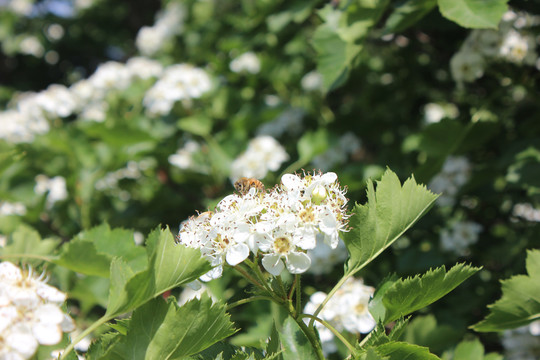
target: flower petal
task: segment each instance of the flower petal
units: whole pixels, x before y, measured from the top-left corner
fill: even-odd
[[[287,268],[291,274],[299,274],[304,272],[310,267],[311,263],[311,259],[307,254],[300,252],[292,252],[287,255],[287,259],[286,264]]]
[[[237,244],[230,247],[229,248],[226,254],[226,260],[229,265],[234,266],[240,263],[246,259],[249,255],[249,248],[246,244],[242,243],[238,244]]]
[[[263,265],[266,270],[271,274],[275,276],[279,276],[283,270],[285,266],[281,260],[281,256],[277,254],[268,254],[263,257],[262,262]]]

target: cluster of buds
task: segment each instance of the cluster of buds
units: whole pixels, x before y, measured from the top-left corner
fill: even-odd
[[[235,266],[247,259],[251,254],[262,257],[261,264],[271,274],[277,276],[286,268],[292,274],[304,273],[311,266],[311,260],[306,251],[316,248],[317,238],[321,239],[333,249],[337,249],[339,239],[339,232],[347,230],[348,215],[346,213],[346,203],[345,190],[340,187],[335,173],[330,172],[325,174],[319,173],[299,175],[287,174],[283,176],[281,184],[268,191],[256,179],[241,179],[237,186],[239,193],[230,195],[221,200],[214,211],[208,211],[189,219],[182,225],[177,238],[179,242],[189,247],[200,249],[202,255],[216,267],[200,279],[206,281],[220,277],[224,263]]]

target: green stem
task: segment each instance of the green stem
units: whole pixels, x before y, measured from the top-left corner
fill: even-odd
[[[352,276],[352,273],[348,273],[350,274],[345,274],[340,280],[328,294],[324,300],[319,306],[313,314],[316,318],[330,299],[350,276]],[[309,327],[313,327],[314,319],[312,318],[309,323]]]
[[[66,359],[68,354],[73,350],[75,345],[79,342],[85,337],[91,333],[99,327],[108,321],[112,319],[110,316],[103,316],[82,332],[70,343],[62,353],[60,360]]]
[[[296,292],[296,312],[297,314],[301,314],[301,279],[300,274],[295,274]]]
[[[238,265],[232,267],[237,271],[244,277],[256,286],[265,291],[269,291],[268,290],[264,285],[260,283],[248,273],[243,268]]]
[[[276,302],[276,299],[273,298],[268,296],[253,296],[253,297],[237,301],[228,305],[227,305],[226,309],[227,311],[235,307],[251,302],[261,300],[267,300],[271,301]],[[282,303],[278,303],[279,306]]]
[[[318,338],[315,334],[313,330],[313,328],[307,326],[300,317],[293,317],[310,342],[319,360],[324,360],[325,358],[324,354],[323,353],[321,344]],[[289,313],[291,309],[290,308]]]
[[[261,284],[265,287],[268,292],[271,292],[271,288],[268,285],[266,280],[259,267],[258,263],[253,262],[248,259],[247,258],[244,262],[251,268],[258,278]]]
[[[289,291],[288,297],[286,298],[291,299],[292,299],[292,295],[296,288],[296,277]]]
[[[312,319],[313,321],[317,321],[327,328],[347,347],[349,351],[353,354],[356,352],[356,348],[338,331],[331,325],[327,322],[315,316],[307,314],[302,314],[301,317],[306,317]]]

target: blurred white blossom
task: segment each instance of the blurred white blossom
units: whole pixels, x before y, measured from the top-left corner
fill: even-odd
[[[298,108],[289,108],[285,110],[277,117],[271,121],[263,124],[257,129],[256,134],[259,135],[267,135],[275,138],[279,138],[284,134],[297,135],[303,130],[302,121],[305,114],[305,110]]]
[[[232,72],[238,73],[245,72],[253,74],[259,73],[261,66],[260,61],[256,54],[252,52],[248,52],[239,56],[232,60],[229,66]]]
[[[481,225],[471,221],[457,221],[448,228],[443,229],[440,234],[440,240],[441,248],[445,251],[454,253],[460,256],[464,256],[470,254],[469,246],[476,243],[478,240],[479,234],[483,228]]]
[[[153,26],[143,26],[139,31],[136,38],[136,45],[140,53],[147,56],[151,56],[160,51],[169,40],[183,31],[184,23],[186,15],[186,11],[183,5],[177,2],[169,2],[163,10],[157,14],[155,22]]]
[[[342,265],[348,257],[348,253],[346,248],[344,242],[340,239],[336,248],[334,249],[322,240],[322,236],[318,233],[317,238],[317,243],[315,248],[308,250],[307,253],[311,260],[311,265],[307,272],[314,275],[321,275],[330,274],[336,265]]]
[[[49,210],[57,201],[61,201],[67,199],[68,195],[65,178],[61,176],[56,176],[52,178],[47,177],[46,175],[41,174],[36,176],[36,184],[34,188],[34,192],[39,195],[47,194],[46,205]]]
[[[282,163],[288,160],[289,156],[281,145],[271,136],[258,136],[249,142],[247,150],[234,160],[231,166],[231,173],[230,177],[233,183],[241,177],[261,179],[265,177],[268,171],[276,171],[281,167]]]
[[[538,209],[534,208],[531,204],[527,203],[519,203],[514,205],[513,210],[513,216],[522,218],[528,221],[535,222],[540,222],[540,209]]]
[[[510,360],[536,360],[540,358],[540,320],[537,320],[528,325],[513,329],[504,331],[502,335],[502,343],[505,350],[505,359]]]
[[[64,332],[74,331],[74,324],[72,319],[59,308],[66,299],[66,295],[54,287],[48,285],[44,279],[44,275],[36,276],[30,267],[26,272],[9,262],[3,261],[0,265],[0,334],[0,359],[30,359],[35,353],[39,345],[55,345],[61,341]]]
[[[334,166],[343,164],[348,160],[349,156],[358,152],[361,148],[361,141],[353,132],[348,132],[341,136],[338,143],[325,151],[325,152],[314,157],[311,162],[315,168],[325,171],[331,170]]]
[[[374,288],[364,285],[362,279],[357,279],[350,277],[327,303],[318,316],[318,317],[332,325],[337,331],[341,332],[345,330],[354,334],[364,334],[368,333],[375,327],[376,323],[374,319],[368,310],[368,304],[374,292]],[[315,327],[317,328],[325,354],[333,353],[337,351],[337,347],[334,341],[334,335],[330,330],[320,323],[315,320]],[[323,302],[327,294],[319,291],[313,294],[304,309],[304,313],[309,314],[314,314],[316,310]]]
[[[321,90],[323,85],[323,78],[321,74],[316,71],[312,71],[303,76],[301,80],[301,84],[302,88],[306,91],[314,91]]]
[[[0,203],[0,216],[7,216],[14,215],[23,216],[25,215],[27,211],[26,207],[23,203],[19,202],[12,203],[5,201],[1,202]]]
[[[455,202],[455,198],[460,189],[469,179],[471,170],[471,166],[466,157],[459,157],[449,156],[445,161],[441,170],[438,174],[433,177],[428,186],[429,189],[435,193],[441,193],[436,203],[440,206],[452,206]]]
[[[23,54],[31,55],[38,58],[42,57],[45,51],[44,47],[37,37],[30,35],[26,35],[21,38],[19,45],[19,51]]]

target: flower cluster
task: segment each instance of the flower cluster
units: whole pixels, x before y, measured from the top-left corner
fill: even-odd
[[[514,205],[513,210],[513,216],[521,218],[528,221],[535,222],[540,222],[540,209],[537,209],[532,206],[532,204],[528,203],[519,203]]]
[[[234,161],[231,166],[231,173],[230,177],[233,182],[242,177],[261,179],[265,177],[269,170],[274,171],[278,170],[283,162],[288,160],[289,156],[281,145],[271,136],[258,136],[250,141],[247,150],[237,158]]]
[[[451,72],[455,81],[459,83],[468,82],[472,82],[481,77],[482,77],[487,63],[494,60],[501,60],[519,64],[533,65],[539,60],[535,50],[536,46],[535,39],[524,31],[525,28],[540,24],[540,17],[532,17],[525,13],[517,13],[509,10],[504,16],[499,26],[498,30],[476,30],[472,31],[465,41],[460,49],[452,58],[450,64]]]
[[[318,234],[334,250],[338,245],[340,231],[346,231],[347,222],[345,190],[340,189],[336,173],[317,173],[303,176],[287,174],[282,177],[282,183],[269,191],[261,191],[254,186],[242,194],[233,194],[226,197],[217,205],[216,210],[202,213],[196,217],[192,217],[183,224],[178,235],[179,242],[187,246],[200,249],[204,257],[216,267],[201,279],[205,281],[221,276],[223,263],[234,266],[246,260],[251,253],[262,256],[262,265],[270,273],[277,276],[286,268],[290,273],[297,274],[305,272],[311,266],[311,259],[305,252],[316,247]]]
[[[151,115],[163,115],[170,112],[175,102],[182,100],[188,101],[194,98],[198,98],[211,89],[211,79],[202,69],[185,64],[176,64],[165,68],[157,61],[142,57],[135,57],[130,59],[125,63],[110,61],[100,65],[92,75],[86,79],[79,80],[68,88],[62,85],[52,84],[47,89],[37,93],[24,93],[15,98],[12,108],[0,113],[0,138],[14,143],[31,142],[35,136],[49,132],[51,120],[77,115],[82,120],[102,122],[106,119],[108,107],[107,99],[110,94],[125,90],[136,81],[141,80],[157,79],[156,83],[147,91],[142,103]]]
[[[167,42],[173,37],[181,33],[183,29],[184,22],[186,15],[186,11],[181,3],[173,2],[169,2],[164,10],[159,13],[156,17],[156,21],[153,26],[143,26],[138,32],[136,40],[136,45],[141,54],[148,56],[152,56],[162,49]]]
[[[327,303],[323,309],[317,316],[327,322],[340,332],[345,330],[351,333],[357,334],[361,333],[364,334],[368,333],[375,327],[376,323],[374,319],[368,310],[368,304],[374,292],[374,288],[364,285],[362,279],[349,278]],[[319,322],[315,322],[322,343],[323,351],[328,354],[337,351],[333,333],[327,328]],[[319,291],[313,294],[304,309],[304,313],[309,314],[313,314],[326,298],[327,294]]]
[[[12,203],[10,202],[4,201],[0,203],[0,216],[5,216],[16,215],[23,216],[25,215],[27,211],[26,207],[23,203],[19,202]]]
[[[440,240],[441,246],[444,251],[454,252],[458,255],[463,256],[469,254],[469,246],[477,242],[479,234],[483,228],[481,225],[470,221],[460,221],[455,223],[449,228],[443,229],[440,234]]]
[[[459,190],[469,179],[471,170],[471,166],[466,157],[457,157],[449,156],[444,163],[440,173],[433,177],[428,186],[430,190],[436,193],[441,193],[440,197],[437,200],[437,205],[442,206],[452,206],[455,202],[455,198]]]
[[[0,359],[30,359],[36,351],[39,345],[53,345],[60,342],[64,332],[74,331],[74,324],[72,319],[60,309],[60,305],[66,300],[66,295],[54,287],[47,285],[42,276],[36,277],[30,268],[27,273],[10,262],[1,262],[0,267],[0,334]]]
[[[236,73],[248,73],[255,74],[259,73],[261,66],[260,61],[256,54],[252,52],[248,52],[243,54],[232,60],[229,66],[231,70]]]

